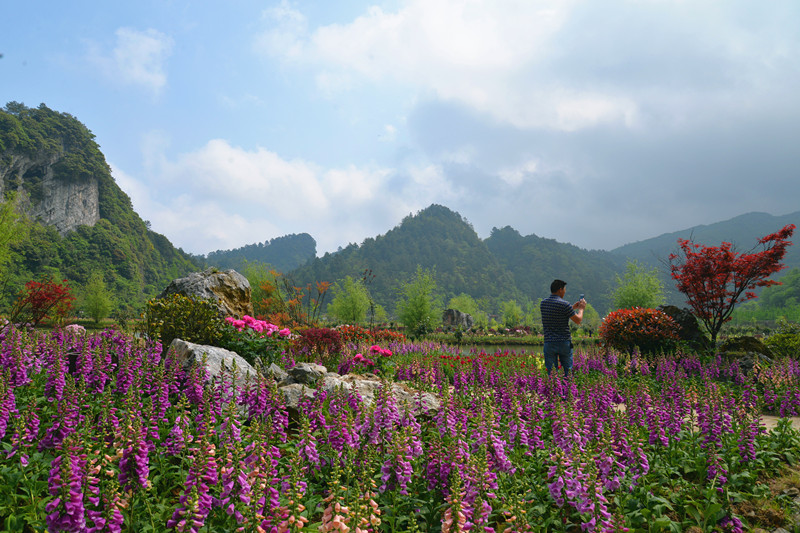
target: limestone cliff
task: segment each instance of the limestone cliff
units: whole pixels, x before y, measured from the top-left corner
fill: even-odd
[[[46,225],[53,226],[62,236],[82,225],[92,226],[100,219],[99,186],[97,177],[88,177],[76,179],[65,179],[57,177],[54,167],[62,160],[64,154],[40,154],[33,158],[23,154],[5,153],[4,163],[0,163],[0,195],[9,190],[15,190],[25,195],[23,203],[30,216]]]

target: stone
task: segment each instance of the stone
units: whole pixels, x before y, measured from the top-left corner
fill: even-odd
[[[761,360],[768,363],[772,362],[772,354],[768,347],[760,340],[754,337],[748,336],[729,338],[719,346],[718,352],[723,358],[736,360],[742,373],[745,377],[751,373],[757,361]]]
[[[279,390],[284,396],[286,400],[286,405],[289,412],[290,418],[297,418],[297,409],[303,398],[313,398],[316,393],[316,389],[307,386],[299,383],[294,383],[280,387]]]
[[[256,379],[258,373],[246,360],[234,352],[218,347],[197,344],[178,339],[174,339],[170,345],[169,349],[174,355],[184,368],[190,368],[194,365],[200,365],[205,364],[209,378],[214,380],[223,379],[229,379],[234,366],[236,371],[233,384],[243,389],[247,387],[250,381]]]
[[[697,319],[691,311],[686,308],[682,308],[672,305],[660,305],[657,309],[668,315],[680,325],[679,333],[680,340],[686,342],[693,348],[697,350],[707,350],[710,346],[710,340],[703,331]]]
[[[782,494],[793,498],[798,496],[799,494],[800,496],[800,489],[799,489],[795,487],[790,487],[783,490]]]
[[[221,271],[213,267],[201,272],[194,272],[183,278],[173,280],[157,298],[163,298],[175,294],[202,299],[207,299],[215,302],[223,316],[240,318],[246,315],[253,316],[253,310],[250,285],[246,277],[234,270]]]
[[[472,316],[455,309],[447,309],[443,311],[442,321],[444,326],[450,328],[458,328],[469,329],[473,327],[474,321]]]
[[[271,363],[269,367],[266,369],[265,374],[267,377],[271,377],[273,379],[277,382],[281,382],[287,379],[290,375],[283,370],[283,369],[274,363]]]
[[[299,414],[297,409],[303,398],[312,397],[316,394],[317,389],[329,392],[340,390],[356,393],[366,407],[374,404],[376,393],[381,387],[389,385],[397,407],[401,410],[408,410],[416,416],[431,416],[441,409],[441,402],[433,393],[416,391],[404,384],[383,381],[375,374],[347,374],[343,376],[333,372],[327,372],[324,366],[311,363],[300,363],[288,371],[288,378],[279,383],[279,391],[284,395],[290,418],[296,420]]]
[[[301,362],[289,370],[288,374],[295,383],[314,386],[327,373],[327,369],[322,365],[311,363]]]
[[[758,338],[751,336],[739,336],[730,338],[721,343],[717,351],[722,354],[730,354],[734,353],[738,354],[751,353],[760,354],[771,359],[773,355],[770,349]]]
[[[376,376],[370,375],[349,374],[342,376],[331,374],[326,374],[322,381],[321,388],[327,391],[331,391],[341,388],[348,391],[357,392],[364,404],[368,406],[373,405],[378,389],[389,384]],[[434,395],[428,392],[417,391],[401,383],[391,383],[391,392],[397,405],[401,410],[408,409],[416,416],[425,415],[432,415],[441,409],[440,400]]]

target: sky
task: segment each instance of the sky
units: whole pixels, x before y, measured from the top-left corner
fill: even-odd
[[[13,101],[72,114],[93,132],[119,186],[128,194],[137,213],[176,246],[194,254],[236,248],[293,233],[308,233],[316,240],[318,255],[385,233],[432,203],[446,206],[464,217],[483,239],[502,226],[590,249],[606,249],[754,211],[783,215],[800,210],[800,3],[795,0],[412,0],[229,0],[225,2],[150,0],[131,2],[37,0],[5,3],[0,25],[0,106]]]

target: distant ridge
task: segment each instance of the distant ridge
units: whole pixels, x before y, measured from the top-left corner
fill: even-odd
[[[696,243],[715,246],[725,242],[732,242],[740,252],[750,250],[760,238],[777,231],[789,223],[800,227],[800,211],[776,217],[763,212],[752,212],[740,215],[727,220],[705,225],[694,226],[683,230],[663,234],[649,239],[627,244],[611,250],[612,253],[653,264],[666,261],[670,253],[678,250],[677,239],[691,239]],[[788,248],[784,262],[788,269],[800,265],[800,247],[796,244]],[[796,232],[793,241],[797,241],[800,234]]]

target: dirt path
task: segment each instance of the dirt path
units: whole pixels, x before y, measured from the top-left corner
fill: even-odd
[[[780,417],[772,415],[762,414],[760,418],[764,427],[769,431],[773,430],[776,427]],[[790,419],[792,427],[800,431],[800,417],[787,417]],[[625,404],[616,404],[614,407],[615,410],[620,411],[625,411]]]
[[[776,427],[777,423],[780,418],[776,416],[772,415],[762,415],[761,418],[763,424],[769,432]],[[791,420],[791,424],[793,428],[800,430],[800,417],[787,417]]]

